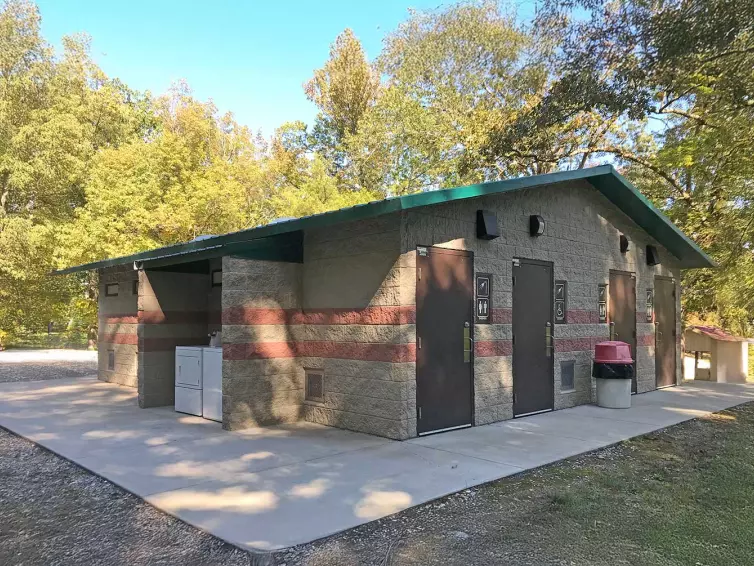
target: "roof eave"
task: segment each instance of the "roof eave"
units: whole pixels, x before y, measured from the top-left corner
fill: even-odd
[[[447,202],[578,180],[586,180],[672,253],[681,268],[706,268],[718,266],[713,260],[664,216],[657,208],[610,165],[518,178],[403,196],[377,201],[288,221],[261,226],[193,242],[168,246],[135,254],[69,267],[52,273],[59,275],[118,266],[138,262],[174,257],[183,261],[187,254],[197,253],[206,256],[208,250],[217,250],[219,256],[236,246],[251,245],[267,239],[285,239],[293,233],[308,229],[367,219],[395,212]]]

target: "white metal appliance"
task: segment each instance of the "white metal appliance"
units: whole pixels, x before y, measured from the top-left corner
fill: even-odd
[[[175,361],[175,410],[181,412],[203,417],[212,420],[222,422],[222,347],[176,346]]]
[[[203,387],[202,412],[202,416],[207,419],[222,422],[222,347],[207,347],[203,349],[202,374]]]
[[[175,357],[175,411],[202,416],[202,392],[203,386],[202,373],[203,347],[189,347],[181,346],[176,348]]]

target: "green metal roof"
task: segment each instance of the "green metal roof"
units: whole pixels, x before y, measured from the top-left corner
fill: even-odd
[[[302,262],[302,230],[323,227],[371,218],[389,213],[447,202],[577,180],[587,181],[676,257],[683,268],[716,267],[714,261],[684,234],[645,197],[610,165],[478,184],[462,187],[431,191],[386,199],[315,215],[279,222],[191,242],[173,245],[126,256],[89,263],[60,270],[54,273],[61,274],[104,268],[133,263],[147,268],[188,262],[227,255],[239,255],[250,258]]]

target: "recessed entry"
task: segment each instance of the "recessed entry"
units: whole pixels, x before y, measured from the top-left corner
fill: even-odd
[[[324,402],[324,385],[323,370],[306,369],[305,372],[305,400],[320,403]]]

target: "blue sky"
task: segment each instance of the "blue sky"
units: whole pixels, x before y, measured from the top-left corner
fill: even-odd
[[[330,44],[344,28],[350,27],[361,40],[370,59],[379,53],[383,36],[408,17],[408,9],[433,9],[443,4],[436,0],[337,0],[303,1],[215,0],[209,3],[190,0],[130,0],[124,3],[105,0],[38,0],[44,37],[57,47],[63,35],[86,31],[92,38],[92,55],[101,68],[111,77],[117,77],[133,88],[161,94],[176,80],[185,79],[200,100],[212,99],[221,111],[231,110],[240,122],[269,135],[283,121],[300,119],[310,123],[316,113],[313,105],[306,100],[301,86],[328,57]]]

